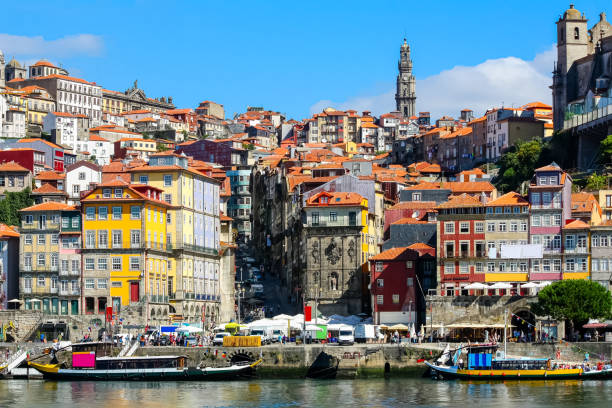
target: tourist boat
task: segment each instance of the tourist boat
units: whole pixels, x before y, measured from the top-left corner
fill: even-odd
[[[72,344],[72,366],[67,368],[62,364],[53,361],[49,364],[40,364],[29,360],[28,365],[41,373],[45,379],[62,380],[138,380],[203,381],[245,379],[252,377],[255,373],[256,366],[262,361],[236,363],[226,367],[188,367],[186,356],[148,356],[126,357],[110,357],[112,344],[103,342],[89,342],[85,343]]]
[[[434,362],[424,362],[429,367],[432,378],[439,379],[499,380],[544,380],[567,379],[580,379],[578,380],[612,378],[612,367],[601,364],[595,367],[587,364],[568,363],[542,358],[506,358],[505,352],[497,351],[498,344],[472,344],[458,348],[452,353],[448,345],[441,357]],[[467,354],[467,364],[459,364],[462,354]]]

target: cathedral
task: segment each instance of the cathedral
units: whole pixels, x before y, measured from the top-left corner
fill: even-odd
[[[396,103],[396,110],[401,113],[404,118],[408,118],[415,115],[416,111],[415,106],[416,99],[415,84],[415,78],[412,72],[412,61],[410,58],[410,48],[405,39],[400,51],[400,59],[398,63],[398,68],[399,72],[397,78],[396,93],[395,97]]]

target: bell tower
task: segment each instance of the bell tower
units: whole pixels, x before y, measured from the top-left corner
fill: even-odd
[[[3,52],[0,49],[0,89],[4,89],[5,87],[5,61]]]
[[[400,50],[400,59],[398,63],[398,68],[399,72],[397,78],[396,92],[395,96],[396,104],[396,108],[404,118],[407,118],[415,115],[415,104],[416,100],[415,85],[415,78],[412,73],[412,61],[410,58],[410,48],[405,38]]]

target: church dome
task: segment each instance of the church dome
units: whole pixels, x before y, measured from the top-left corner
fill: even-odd
[[[21,64],[16,60],[13,57],[10,62],[7,64],[11,67],[16,68],[21,68]]]
[[[580,12],[576,9],[575,9],[573,4],[570,4],[570,8],[564,12],[564,19],[569,20],[578,20],[582,19],[582,16]]]

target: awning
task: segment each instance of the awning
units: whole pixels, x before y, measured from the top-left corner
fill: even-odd
[[[608,328],[612,328],[612,324],[604,323],[587,323],[582,326],[583,328],[592,329]]]
[[[504,329],[504,323],[471,323],[455,323],[444,326],[449,329],[458,328],[468,328],[475,329],[480,328],[484,329],[489,328],[497,328]],[[515,327],[508,323],[505,327]]]

